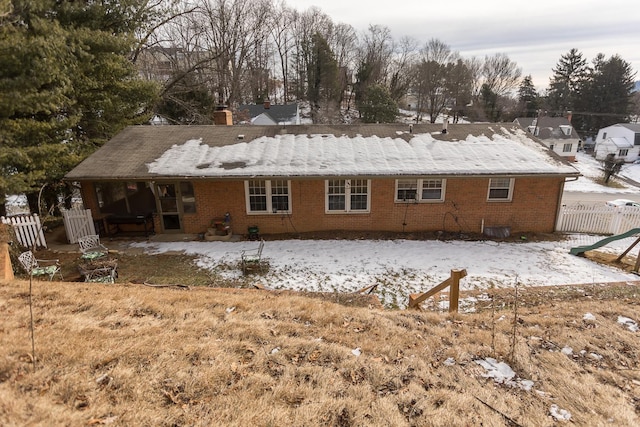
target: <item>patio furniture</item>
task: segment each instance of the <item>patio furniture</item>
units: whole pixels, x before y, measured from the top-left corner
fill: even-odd
[[[265,242],[261,238],[258,248],[251,250],[243,250],[241,253],[241,267],[244,274],[250,273],[256,271],[262,271],[262,262],[261,257]]]
[[[58,259],[47,260],[45,259],[37,259],[31,250],[21,253],[18,257],[18,259],[25,271],[31,275],[37,277],[48,275],[50,282],[57,273],[62,281],[63,279],[64,281]],[[47,265],[40,265],[45,264]]]
[[[82,254],[80,258],[89,260],[103,257],[108,254],[108,248],[101,244],[99,235],[95,234],[96,235],[89,235],[81,237],[77,240]]]
[[[108,258],[106,259],[103,258],[99,259],[94,259],[79,265],[78,269],[85,282],[102,283],[115,283],[115,279],[117,278],[117,259]]]

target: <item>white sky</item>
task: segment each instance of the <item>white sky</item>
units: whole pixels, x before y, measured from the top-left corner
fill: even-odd
[[[558,1],[541,0],[533,2],[522,2],[461,0],[441,3],[421,0],[406,0],[400,3],[376,0],[371,1],[355,0],[285,0],[288,5],[300,11],[315,5],[335,21],[349,24],[358,30],[366,30],[371,23],[389,27],[396,41],[405,36],[411,36],[423,44],[433,37],[439,39],[466,58],[505,53],[522,68],[523,76],[531,74],[535,85],[540,89],[547,89],[551,73],[561,56],[573,48],[578,49],[589,62],[600,52],[608,58],[617,53],[636,70],[640,70],[640,16],[636,5],[628,0],[612,0],[605,2],[568,0]]]
[[[470,241],[366,240],[289,240],[267,241],[262,256],[270,262],[270,272],[256,280],[271,288],[332,292],[349,292],[378,283],[376,294],[386,306],[406,307],[409,293],[424,292],[448,278],[451,269],[465,268],[468,274],[461,282],[462,289],[488,289],[492,284],[498,287],[513,287],[517,281],[521,286],[549,286],[567,284],[586,284],[616,281],[637,281],[638,276],[592,262],[587,259],[568,254],[571,247],[592,244],[604,237],[594,235],[573,234],[565,241],[503,243],[491,241]],[[154,242],[133,243],[151,253],[160,253],[170,251],[183,251],[197,256],[199,265],[228,278],[239,278],[242,274],[238,266],[241,251],[255,249],[258,242],[247,241],[233,242]],[[580,154],[576,165],[586,177],[599,175],[597,163],[592,157]],[[603,192],[604,187],[596,184],[587,178],[580,178],[578,182],[568,184],[566,191]],[[607,245],[599,250],[621,253],[636,239],[628,238]],[[624,166],[625,174],[640,182],[640,164]],[[637,192],[637,188],[629,187],[616,190],[612,198],[624,198],[624,193]],[[637,247],[631,251],[631,255],[638,255]]]

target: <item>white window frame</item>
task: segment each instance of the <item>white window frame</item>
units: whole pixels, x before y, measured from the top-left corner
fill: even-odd
[[[573,143],[564,143],[563,146],[563,152],[565,153],[570,152],[568,153],[572,152]]]
[[[282,180],[252,179],[252,180],[244,180],[245,190],[246,213],[250,215],[262,214],[280,214],[285,213],[290,214],[292,211],[291,188],[291,180]],[[250,189],[250,181],[255,181],[264,182],[265,188],[266,210],[251,210],[250,196],[251,198]],[[273,198],[275,196],[286,196],[288,200],[288,210],[282,210],[274,209]],[[287,194],[282,194],[274,193],[274,190],[278,187],[274,184],[278,182],[286,182]]]
[[[624,157],[628,156],[629,149],[620,149],[618,155],[620,157]]]
[[[371,195],[371,180],[367,179],[357,179],[337,178],[335,179],[325,180],[325,213],[332,214],[349,213],[353,214],[366,213],[370,213]],[[351,206],[351,196],[356,194],[351,194],[352,182],[356,181],[362,181],[366,182],[366,203],[366,209],[353,209]],[[330,183],[336,181],[344,181],[345,193],[344,192],[345,204],[345,208],[340,210],[334,209],[330,209],[329,200],[331,195],[339,195],[343,193],[329,193]]]
[[[446,188],[446,179],[423,178],[421,179],[397,179],[395,187],[394,201],[397,203],[404,203],[414,201],[421,203],[440,203],[444,201]],[[408,182],[406,181],[411,181],[415,182],[415,188],[416,194],[415,198],[402,199],[398,198],[399,189],[401,181]],[[439,198],[423,198],[423,194],[425,189],[425,185],[428,185],[433,182],[439,182],[440,196]],[[437,186],[432,188],[438,188]]]
[[[514,184],[514,178],[502,177],[489,178],[488,190],[487,195],[487,201],[492,202],[509,202],[512,200]],[[491,190],[505,190],[506,188],[508,192],[506,197],[491,197]],[[504,185],[506,180],[508,180],[508,185]]]

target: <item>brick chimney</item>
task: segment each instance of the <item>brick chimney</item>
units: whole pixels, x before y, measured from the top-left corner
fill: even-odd
[[[265,100],[263,105],[264,107],[264,109],[270,109],[270,100]]]
[[[572,118],[572,111],[567,111],[566,113],[566,117],[569,123],[570,124],[571,124]]]
[[[225,107],[227,106],[222,105],[217,107],[213,114],[214,124],[217,125],[223,125],[229,126],[233,125],[233,119],[232,112]]]

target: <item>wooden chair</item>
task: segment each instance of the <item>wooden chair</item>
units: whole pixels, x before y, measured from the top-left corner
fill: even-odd
[[[57,273],[62,281],[63,279],[64,281],[58,259],[50,260],[40,259],[36,259],[32,251],[26,251],[19,255],[18,259],[25,271],[31,275],[38,277],[48,275],[50,282]],[[40,265],[44,263],[49,265]]]
[[[244,274],[246,274],[255,271],[262,271],[262,262],[261,257],[265,242],[261,238],[258,248],[251,250],[243,250],[241,253],[241,267]]]
[[[99,235],[89,235],[78,238],[78,243],[82,254],[80,258],[89,260],[103,257],[108,254],[108,248],[101,244]]]

